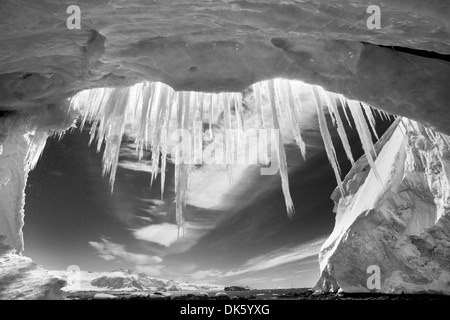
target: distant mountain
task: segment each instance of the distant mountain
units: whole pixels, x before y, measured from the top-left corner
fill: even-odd
[[[220,285],[200,284],[193,284],[186,282],[171,280],[165,280],[148,277],[145,273],[136,273],[131,269],[119,269],[111,272],[101,272],[103,273],[81,271],[79,275],[79,281],[68,281],[68,285],[62,290],[69,291],[103,291],[107,290],[128,291],[145,291],[149,290],[170,291],[194,291],[198,290],[207,291],[213,290],[218,291],[222,291],[225,287]],[[62,279],[67,280],[66,272],[62,271],[50,271],[51,274]]]
[[[111,290],[132,289],[141,291],[149,289],[160,288],[165,288],[165,282],[159,279],[149,278],[146,274],[142,273],[135,274],[131,269],[124,270],[120,269],[114,271],[110,274],[106,275],[96,278],[89,283],[94,286],[104,288]]]
[[[225,286],[224,291],[249,291],[251,290],[250,287],[246,286],[242,286],[243,285],[239,286],[232,286],[226,287]]]

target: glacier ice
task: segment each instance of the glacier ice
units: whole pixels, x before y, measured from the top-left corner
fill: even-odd
[[[183,210],[188,196],[189,176],[195,165],[202,162],[201,154],[204,147],[204,133],[208,131],[210,141],[223,138],[224,155],[219,162],[225,164],[229,181],[233,183],[233,166],[240,157],[236,154],[246,147],[246,129],[275,130],[279,133],[272,139],[280,142],[272,145],[276,154],[288,215],[293,216],[295,209],[289,191],[288,168],[284,146],[285,134],[291,134],[300,150],[302,158],[306,161],[307,148],[302,136],[302,118],[309,102],[304,100],[304,92],[312,93],[320,129],[328,158],[335,174],[336,180],[341,192],[345,194],[341,179],[341,173],[335,149],[325,116],[325,109],[329,113],[347,157],[353,165],[355,162],[345,128],[356,126],[366,158],[377,176],[374,162],[377,157],[373,143],[372,134],[377,138],[375,116],[371,107],[358,101],[346,99],[343,95],[329,92],[318,86],[313,86],[297,81],[275,79],[252,84],[254,110],[257,121],[245,123],[247,114],[244,108],[244,94],[235,92],[206,93],[200,92],[174,91],[171,87],[159,82],[150,83],[146,82],[129,87],[113,88],[99,88],[82,91],[71,99],[72,108],[82,111],[81,128],[87,122],[91,122],[90,143],[96,141],[98,152],[104,144],[103,161],[103,175],[109,175],[112,192],[120,153],[120,145],[124,134],[135,139],[137,160],[142,160],[145,150],[151,151],[151,186],[160,172],[161,200],[164,195],[167,161],[175,162],[175,185],[176,219],[178,227],[182,230],[184,225]],[[175,154],[171,153],[174,142],[172,135],[175,129],[190,133],[187,138],[179,136],[176,142],[180,144],[183,151]],[[260,164],[269,164],[267,150],[259,151]],[[215,136],[213,126],[222,128],[222,134]],[[380,119],[386,119],[390,116],[377,109]],[[265,137],[260,134],[258,145],[266,143]],[[344,114],[347,124],[345,124],[340,112]],[[210,130],[205,130],[205,124]]]
[[[22,229],[24,221],[25,188],[29,171],[35,167],[45,147],[47,139],[53,132],[56,137],[61,137],[64,131],[71,127],[79,114],[77,110],[68,109],[68,104],[52,105],[35,108],[12,113],[5,117],[0,117],[0,235],[6,236],[3,243],[20,253],[24,250]]]

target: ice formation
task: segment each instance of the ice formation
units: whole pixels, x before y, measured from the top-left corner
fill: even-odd
[[[332,140],[327,124],[326,120],[321,103],[322,101],[317,87],[312,87],[312,89],[316,103],[320,131],[324,142],[325,148],[329,161],[331,164],[334,171],[338,186],[343,195],[344,191],[342,187],[341,172],[337,158],[336,152],[332,142]]]
[[[276,100],[277,95],[274,86],[274,80],[268,83],[269,89],[270,102],[272,111],[273,125],[277,131],[278,137],[277,141],[279,142],[275,144],[276,151],[280,172],[282,184],[282,189],[285,199],[286,206],[289,217],[294,214],[294,206],[291,197],[289,189],[289,185],[287,163],[283,140],[280,130],[279,116],[281,118],[282,113],[281,110],[280,105]]]
[[[249,129],[245,123],[244,93],[229,92],[209,93],[186,91],[177,92],[167,85],[158,82],[152,83],[145,82],[130,87],[93,89],[80,92],[71,101],[72,107],[83,112],[82,126],[87,121],[92,122],[90,142],[97,141],[97,151],[104,145],[103,160],[103,175],[109,174],[111,186],[113,188],[119,156],[121,141],[124,134],[135,137],[136,155],[139,160],[143,158],[144,150],[151,150],[151,185],[161,171],[161,198],[164,193],[166,163],[168,159],[175,161],[175,186],[176,220],[180,230],[183,226],[183,208],[186,202],[190,173],[194,165],[201,163],[201,153],[204,147],[204,139],[205,131],[209,131],[209,139],[214,141],[212,126],[217,124],[224,129],[224,153],[220,163],[224,163],[231,183],[233,166],[236,162],[237,148],[247,148],[245,130]],[[342,110],[350,128],[352,124],[349,114],[351,114],[368,162],[376,172],[374,161],[376,154],[373,143],[372,133],[377,139],[375,117],[371,107],[357,101],[347,100],[344,96],[326,91],[318,86],[311,86],[301,82],[281,79],[274,79],[253,84],[251,88],[258,120],[254,129],[276,129],[277,135],[272,146],[276,154],[288,215],[292,216],[295,210],[289,191],[288,168],[284,146],[282,130],[286,130],[292,134],[304,160],[306,160],[306,146],[303,140],[300,123],[304,109],[301,99],[301,94],[311,89],[315,98],[319,125],[328,158],[334,171],[337,183],[343,194],[340,169],[324,109],[327,108],[347,156],[353,166],[355,162],[340,111]],[[267,153],[264,152],[261,163],[267,164]],[[176,128],[177,138],[174,142],[172,134]],[[176,143],[175,154],[169,152]],[[379,113],[380,117],[388,118],[386,114]],[[266,121],[269,115],[273,121]],[[210,129],[205,130],[204,123]]]
[[[78,114],[75,110],[67,112],[69,106],[64,103],[58,106],[53,105],[16,112],[0,119],[0,235],[5,236],[5,244],[19,252],[23,251],[23,242],[22,231],[24,214],[25,188],[29,171],[35,167],[45,147],[47,139],[52,133],[61,136],[73,123]]]
[[[398,118],[374,146],[379,155],[375,161],[378,177],[373,170],[366,170],[368,162],[364,157],[358,160],[344,179],[346,190],[345,197],[336,189],[331,198],[335,201],[336,222],[333,232],[323,245],[319,255],[321,275],[314,289],[326,292],[335,292],[340,289],[345,292],[374,292],[394,294],[428,293],[435,294],[450,294],[449,234],[450,218],[449,204],[450,200],[450,153],[449,136],[434,132],[422,124],[405,118]],[[375,265],[383,271],[379,288],[372,288],[367,285],[368,267]]]

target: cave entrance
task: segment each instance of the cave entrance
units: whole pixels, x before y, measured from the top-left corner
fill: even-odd
[[[157,276],[165,263],[144,263],[132,258],[133,254],[155,256],[179,250],[179,256],[190,255],[207,263],[204,253],[218,255],[211,244],[227,240],[234,248],[243,247],[228,257],[249,257],[249,252],[262,253],[268,248],[274,251],[281,246],[312,242],[316,255],[325,237],[330,234],[334,224],[333,203],[329,198],[336,185],[336,175],[330,163],[323,139],[324,133],[318,121],[317,102],[321,106],[333,148],[342,176],[351,169],[352,162],[344,145],[342,129],[346,131],[347,144],[353,149],[351,156],[354,161],[365,153],[352,114],[363,115],[371,142],[376,139],[372,126],[380,137],[393,121],[392,117],[359,104],[360,112],[353,113],[344,98],[302,83],[278,79],[270,83],[262,83],[239,94],[182,93],[180,99],[188,101],[190,114],[186,116],[186,107],[173,97],[167,96],[171,89],[162,84],[139,84],[129,89],[96,89],[82,93],[72,100],[72,107],[81,110],[83,115],[77,122],[78,129],[71,130],[62,137],[50,138],[43,155],[36,168],[30,173],[26,194],[25,254],[50,269],[64,269],[67,265],[79,264],[82,270],[112,269],[111,260],[123,268],[136,268]],[[168,151],[166,157],[165,176],[162,180],[162,152],[151,152],[163,148],[170,150],[172,146],[152,148],[153,138],[141,139],[152,130],[163,133],[187,122],[202,119],[201,134],[205,139],[201,145],[205,148],[227,128],[246,129],[253,127],[274,130],[274,109],[277,115],[287,165],[272,175],[261,175],[261,165],[232,165],[231,171],[225,163],[218,167],[195,164],[190,169],[189,189],[177,190],[177,167]],[[172,201],[182,192],[189,192],[184,209],[184,237],[179,238],[176,218],[177,204]],[[281,213],[286,212],[286,195],[280,187],[280,173],[289,179],[288,189],[296,214],[289,217]],[[318,270],[317,257],[307,256],[303,262],[311,268],[307,273],[311,275]],[[231,240],[225,235],[232,233],[244,234],[253,228],[255,233],[247,236],[252,240],[243,245],[241,236]],[[158,127],[157,122],[165,113],[157,105],[165,102],[172,111]],[[105,175],[109,171],[115,172],[114,190]],[[277,149],[270,147],[266,155],[278,158]],[[256,244],[261,237],[266,238],[264,246]],[[296,124],[298,131],[291,126],[294,119],[301,119]],[[307,276],[303,281],[314,281],[317,277]],[[376,124],[366,115],[370,111]],[[142,108],[144,99],[148,99],[147,107]],[[299,104],[285,108],[292,101]],[[93,261],[83,259],[90,254]],[[262,107],[254,107],[259,100]],[[52,255],[56,251],[61,260]],[[151,87],[154,94],[146,92]],[[153,178],[153,188],[148,187]],[[113,108],[104,108],[112,103]],[[277,233],[271,229],[276,225]],[[171,259],[177,260],[175,253]],[[99,258],[92,256],[96,252]]]

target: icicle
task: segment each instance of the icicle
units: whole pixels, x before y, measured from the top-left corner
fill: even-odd
[[[209,126],[210,140],[214,139],[213,138],[213,136],[212,125],[214,121],[213,110],[213,95],[211,94],[207,94],[206,96],[205,94],[206,103],[206,107],[209,111]]]
[[[237,127],[239,131],[245,130],[243,115],[242,98],[242,94],[240,93],[233,93],[231,94],[232,100],[230,100],[234,103],[236,116],[237,122]]]
[[[194,113],[192,129],[193,135],[193,158],[194,164],[201,164],[202,160],[201,156],[203,148],[203,126],[204,104],[203,106],[204,94],[202,93],[196,93],[196,112]]]
[[[360,102],[352,100],[347,100],[350,110],[354,119],[356,128],[360,138],[362,145],[364,151],[367,159],[370,166],[374,172],[375,176],[380,180],[378,172],[376,168],[375,162],[374,160],[377,156],[372,140],[372,137],[368,127],[364,116],[362,112]]]
[[[279,121],[278,121],[281,126],[280,128],[286,128],[286,122],[285,122],[283,117],[281,105],[283,104],[282,99],[282,95],[280,91],[279,82],[279,80],[275,79],[268,82],[270,87],[271,83],[272,84],[274,88],[273,92],[268,93],[271,95],[274,95],[275,106],[277,110],[277,112],[279,116]]]
[[[185,205],[187,194],[187,190],[189,178],[189,165],[185,161],[190,159],[192,155],[190,153],[188,159],[186,156],[186,152],[189,150],[182,150],[183,154],[183,162],[178,161],[175,169],[176,181],[175,191],[176,195],[176,220],[178,228],[177,236],[179,237],[179,233],[180,229],[184,229],[183,209]],[[191,96],[190,92],[183,92],[180,100],[178,114],[178,120],[179,130],[181,127],[186,130],[189,130],[189,125],[191,101]],[[187,142],[183,142],[184,147]]]
[[[220,113],[217,112],[217,106],[219,102],[218,99],[219,101],[220,94],[212,94],[211,97],[211,114],[213,119],[215,119],[216,115],[220,116]]]
[[[233,161],[232,157],[234,157],[234,149],[230,149],[230,144],[232,141],[231,131],[232,127],[231,116],[231,108],[229,99],[227,94],[221,94],[219,102],[223,99],[224,113],[225,129],[226,128],[224,137],[225,141],[224,145],[225,161],[229,183],[232,184],[233,178],[233,169],[232,165]]]
[[[300,92],[302,92],[303,88],[301,85],[301,82],[297,81],[290,81],[289,83],[290,89],[294,97],[295,105],[298,113],[300,116],[303,112],[304,113],[303,105],[301,102],[300,96]]]
[[[391,115],[390,114],[385,112],[386,111],[380,110],[380,112],[384,115],[385,119],[389,121],[390,119],[391,121],[390,117]]]
[[[92,121],[92,119],[95,115],[97,117],[103,110],[108,99],[112,91],[111,89],[100,88],[98,89],[94,89],[90,90],[88,95],[85,107],[87,109],[84,114],[80,128],[81,131],[84,127],[86,120]]]
[[[168,87],[162,86],[160,93],[160,98],[155,107],[156,113],[156,119],[155,124],[152,135],[151,150],[152,154],[151,163],[152,161],[151,172],[151,179],[150,186],[154,185],[153,184],[154,178],[156,178],[158,171],[160,155],[161,148],[160,146],[162,138],[162,133],[163,127],[165,123],[166,114],[168,111],[168,104],[171,99],[170,99]]]
[[[90,133],[89,131],[90,136],[90,140],[89,141],[88,146],[92,146],[91,145],[95,138],[97,130],[98,122],[100,122],[96,119],[91,126]]]
[[[326,100],[327,104],[331,115],[334,120],[336,127],[337,125],[337,130],[342,143],[346,154],[352,165],[353,166],[355,162],[352,153],[351,149],[345,129],[345,127],[339,113],[339,110],[336,103],[336,96],[329,92],[324,92],[322,93]]]
[[[165,116],[164,120],[162,136],[161,147],[161,199],[162,201],[164,196],[165,180],[166,170],[167,154],[168,148],[170,123],[172,112],[173,105],[177,103],[178,93],[174,93],[171,97],[171,100],[168,105],[168,109]]]
[[[261,82],[260,82],[253,84],[253,92],[254,96],[255,106],[257,110],[259,125],[260,130],[265,130],[266,126],[265,125],[263,108],[262,107],[262,93],[261,91],[263,90]],[[263,145],[266,140],[262,135],[267,133],[264,131],[260,131],[259,138],[260,139],[259,146],[261,150],[266,150],[261,154],[260,155],[260,159],[262,163],[266,165],[269,163],[267,151],[267,145]]]
[[[199,98],[200,108],[199,113],[200,111],[200,116],[199,114],[200,119],[199,119],[203,124],[204,120],[205,110],[205,106],[206,94],[204,93],[200,93]]]
[[[120,149],[121,142],[125,127],[127,102],[129,94],[129,88],[121,88],[115,90],[114,101],[115,102],[114,106],[110,106],[111,110],[111,113],[109,117],[105,119],[104,132],[100,137],[104,139],[99,138],[100,146],[103,139],[106,142],[103,154],[103,175],[106,176],[109,172],[111,188],[111,193],[113,190]]]
[[[137,115],[139,114],[139,108],[142,102],[143,98],[142,96],[144,87],[148,83],[140,83],[135,85],[130,88],[129,100],[128,117],[131,119],[130,124],[130,128],[132,132],[135,132],[135,128],[140,125],[140,122]]]
[[[136,140],[136,149],[139,161],[143,158],[143,149],[147,147],[148,132],[150,124],[151,108],[152,103],[151,102],[155,88],[155,84],[153,83],[151,84],[146,84],[143,88],[143,94],[141,102],[141,114],[139,123],[138,128],[138,134]]]
[[[297,144],[301,152],[303,160],[306,161],[306,146],[301,136],[300,123],[300,115],[297,114],[297,109],[295,108],[295,104],[293,94],[291,90],[290,86],[287,86],[288,103],[288,113],[290,121],[293,134]]]
[[[372,112],[371,107],[364,103],[361,103],[362,106],[368,120],[373,133],[378,141],[379,139],[379,138],[375,128],[376,126],[376,122]]]
[[[375,109],[378,114],[379,118],[383,121],[384,121],[386,120],[382,112],[377,108],[375,108]]]
[[[331,136],[329,132],[326,120],[321,103],[320,95],[316,86],[312,86],[312,91],[315,99],[316,107],[318,115],[319,126],[324,144],[327,156],[330,163],[334,171],[336,180],[339,188],[341,192],[341,195],[345,195],[341,179],[341,174],[340,169],[335,150],[333,145]]]
[[[305,111],[302,103],[299,94],[294,94],[295,90],[298,90],[299,92],[304,89],[300,82],[298,81],[290,81],[289,84],[289,91],[293,98],[293,109],[294,109],[293,113],[298,115],[297,122],[297,123],[300,128],[301,123],[302,115]],[[306,149],[304,158],[306,159]]]
[[[340,94],[337,94],[337,96],[341,104],[342,108],[344,112],[344,114],[348,124],[349,124],[350,128],[353,128],[347,112],[347,105],[345,97]]]
[[[288,216],[291,217],[295,214],[295,210],[290,193],[289,189],[289,185],[288,170],[285,151],[284,144],[280,130],[280,127],[278,119],[275,97],[275,90],[273,81],[269,81],[268,85],[269,87],[269,94],[271,106],[273,121],[273,125],[277,132],[278,138],[278,143],[275,144],[277,155],[282,185],[282,188],[285,200]]]
[[[337,126],[336,119],[334,112],[330,104],[327,101],[326,106],[328,110],[329,115],[330,113],[330,117],[332,121],[332,125],[335,127]],[[322,97],[326,97],[328,100],[328,95],[326,95],[323,93],[322,92]]]
[[[83,111],[82,128],[86,121],[92,122],[90,144],[96,139],[98,152],[105,143],[103,158],[103,174],[110,174],[111,188],[114,183],[121,142],[125,129],[136,137],[136,148],[138,159],[142,159],[144,150],[151,150],[151,185],[157,176],[159,167],[161,167],[161,200],[164,196],[164,191],[167,151],[170,142],[169,133],[172,113],[176,112],[176,125],[177,129],[194,130],[194,148],[194,157],[203,146],[203,125],[199,131],[198,122],[208,121],[212,140],[212,129],[215,122],[223,121],[225,133],[224,155],[228,179],[232,182],[234,158],[236,154],[235,137],[232,132],[236,118],[238,145],[242,143],[240,134],[244,127],[244,113],[241,93],[222,93],[218,94],[189,92],[174,92],[171,88],[161,83],[142,83],[129,88],[108,88],[87,90],[79,93],[70,101],[70,105]],[[260,130],[266,128],[263,99],[269,98],[273,121],[280,142],[276,149],[283,193],[285,198],[288,215],[292,216],[294,209],[289,189],[288,170],[285,151],[280,129],[285,128],[291,129],[296,142],[301,151],[304,160],[307,156],[300,125],[305,111],[301,101],[302,93],[310,86],[298,81],[276,79],[253,84],[254,101]],[[374,113],[370,107],[355,101],[348,101],[341,95],[337,95],[313,87],[320,127],[328,158],[333,168],[339,186],[342,192],[341,174],[335,151],[322,106],[320,101],[325,101],[348,158],[354,164],[349,142],[338,104],[339,99],[348,124],[353,126],[346,108],[350,109],[368,161],[377,176],[375,165],[376,154],[372,139],[371,129],[376,137]],[[179,233],[184,227],[183,209],[186,201],[191,163],[177,163],[175,169],[176,217]],[[184,160],[192,160],[192,154],[187,154],[188,150],[181,150]],[[391,116],[377,109],[379,115],[389,120]],[[230,114],[234,106],[235,117]],[[441,139],[441,136],[433,135],[434,139]]]
[[[25,136],[28,141],[28,146],[24,162],[27,170],[33,170],[41,156],[46,145],[47,137],[48,139],[48,134],[44,131],[38,131],[32,133]],[[0,147],[0,156],[2,151]]]
[[[258,115],[259,123],[260,128],[263,129],[265,128],[264,119],[264,115],[262,107],[261,85],[260,83],[257,83],[253,84],[253,92],[254,96],[255,106],[257,110]]]

